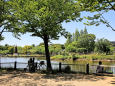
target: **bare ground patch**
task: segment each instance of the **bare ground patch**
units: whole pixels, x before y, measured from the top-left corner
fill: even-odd
[[[60,73],[56,74],[45,74],[35,73],[31,73],[15,72],[12,72],[8,73],[0,74],[0,86],[114,86],[115,84],[115,77],[105,76],[90,75],[80,74],[64,74],[66,73],[58,74]]]

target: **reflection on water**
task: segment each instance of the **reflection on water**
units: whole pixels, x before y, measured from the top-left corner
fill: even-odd
[[[69,64],[72,64],[68,66],[72,67],[71,68],[71,70],[79,72],[86,72],[86,65],[88,62],[90,66],[89,66],[91,74],[92,73],[96,73],[96,70],[97,66],[95,65],[98,65],[98,61],[84,61],[86,60],[79,61],[81,60],[76,61],[72,61],[68,60],[69,61],[63,61],[61,62],[66,65],[61,65],[63,66],[61,67],[63,68]],[[21,57],[14,58],[13,56],[13,58],[7,57],[1,57],[0,59],[0,63],[4,63],[0,65],[3,67],[12,67],[13,69],[14,65],[14,62],[17,61],[17,68],[26,68],[27,66],[27,65],[29,58]],[[107,66],[103,68],[105,69],[103,70],[106,70],[108,72],[113,72],[115,75],[115,61],[104,61],[102,62],[104,66],[105,65]],[[52,65],[53,70],[54,69],[58,69],[59,67],[58,63],[59,65],[59,62],[57,61],[51,61]],[[35,63],[36,62],[40,63],[38,62],[43,61],[46,63],[46,60],[42,58],[39,58],[35,59]],[[13,62],[9,64],[8,65],[9,62]]]
[[[64,61],[64,63],[67,63],[67,64],[78,64],[79,66],[78,67],[75,67],[73,66],[72,68],[75,70],[80,70],[80,71],[84,71],[85,72],[86,71],[86,64],[89,64],[89,68],[90,70],[89,70],[91,73],[96,73],[97,65],[99,64],[99,61],[78,60],[78,61],[71,61],[69,60],[69,61]],[[104,66],[104,70],[106,72],[112,73],[113,72],[113,74],[115,74],[115,61],[102,61],[102,64]],[[82,65],[80,66],[80,65]],[[84,65],[84,66],[83,66]]]
[[[0,63],[1,67],[6,68],[14,68],[14,63],[16,60],[17,64],[17,68],[27,68],[28,63],[27,65],[29,59],[31,58],[21,57],[15,57],[17,58],[13,57],[11,58],[9,57],[1,57],[0,60],[1,65]],[[40,61],[44,61],[46,65],[46,60],[43,58],[35,58],[35,62],[39,63]],[[50,62],[53,64],[59,64],[59,62],[55,61]],[[51,66],[55,69],[57,66],[58,68],[58,65],[54,66],[56,65]],[[44,69],[47,67],[45,66],[41,67]]]

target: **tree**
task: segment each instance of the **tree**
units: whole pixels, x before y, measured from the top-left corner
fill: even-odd
[[[109,40],[102,38],[103,39],[98,39],[96,43],[95,44],[95,50],[96,52],[109,54],[110,52],[110,48],[111,42],[110,44]]]
[[[23,54],[23,48],[21,46],[17,46],[18,54]]]
[[[71,42],[72,44],[72,37],[71,33],[68,33],[67,38],[65,45],[66,46],[68,46]]]
[[[27,54],[29,53],[29,49],[33,48],[31,47],[33,46],[26,45],[23,47],[23,51],[26,55]]]
[[[76,41],[75,41],[71,43],[66,47],[66,51],[69,52],[76,52]]]
[[[94,12],[96,13],[92,16],[84,17],[89,20],[91,21],[84,24],[88,25],[96,25],[97,26],[101,24],[102,23],[106,24],[107,27],[110,27],[114,32],[115,30],[103,16],[103,14],[111,10],[115,12],[115,1],[113,0],[76,0],[78,3],[79,1],[79,3],[83,9],[84,11],[91,12],[91,13]]]
[[[72,37],[72,41],[75,41],[75,34],[73,32]]]
[[[88,34],[86,27],[84,29],[84,34]]]
[[[81,36],[80,36],[78,40],[78,46],[79,44],[78,48],[83,48],[87,49],[87,52],[90,52],[94,50],[95,38],[96,38],[94,34],[85,34]]]
[[[79,31],[77,30],[79,29],[76,29],[75,34],[75,41],[77,41],[80,35]]]
[[[16,45],[14,48],[14,53],[18,53],[18,50]]]
[[[73,42],[69,44],[66,48],[66,51],[71,52],[77,52],[79,47],[80,49],[81,47],[80,42],[76,41],[73,41]]]
[[[8,53],[13,55],[14,51],[14,47],[13,46],[9,46],[8,48],[9,52]]]
[[[44,43],[43,45],[39,45],[35,47],[33,47],[30,49],[28,51],[33,54],[40,54],[44,55],[45,53]]]
[[[56,55],[60,53],[61,50],[62,52],[62,45],[60,44],[53,44],[49,46],[50,53],[53,55]]]
[[[0,40],[3,40],[2,33],[3,33],[5,28],[2,28],[3,24],[4,26],[4,22],[6,19],[5,18],[6,14],[5,16],[6,12],[5,5],[6,7],[5,3],[6,4],[3,0],[0,0]]]
[[[84,35],[84,31],[82,30],[80,30],[80,36]]]
[[[14,36],[18,38],[19,33],[18,32],[22,29],[19,29],[21,25],[21,22],[16,22],[18,21],[17,17],[13,15],[11,5],[9,2],[11,1],[9,0],[0,0],[0,41],[4,39],[3,35],[1,35],[5,32],[12,32]]]
[[[35,47],[35,44],[30,45],[33,47]]]
[[[62,35],[66,36],[66,32],[64,28],[63,28],[61,23],[65,21],[66,22],[70,22],[71,20],[75,20],[79,19],[80,13],[80,5],[75,2],[75,0],[17,0],[11,0],[10,4],[12,5],[13,11],[12,13],[21,21],[26,28],[26,31],[32,33],[32,36],[36,36],[42,38],[44,42],[45,48],[46,57],[47,63],[47,70],[50,71],[52,70],[50,59],[49,49],[48,46],[48,42],[52,39],[57,39]]]

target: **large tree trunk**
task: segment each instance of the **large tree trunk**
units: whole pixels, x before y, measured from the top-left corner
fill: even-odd
[[[47,35],[44,35],[44,39],[45,51],[46,58],[47,64],[47,71],[50,72],[52,71],[52,68],[50,59],[50,55],[48,45],[48,39]]]

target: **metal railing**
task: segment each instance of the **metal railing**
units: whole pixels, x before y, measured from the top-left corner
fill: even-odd
[[[83,64],[71,64],[57,63],[52,63],[52,69],[55,70],[60,70],[58,71],[63,70],[65,70],[66,67],[69,66],[72,72],[73,70],[73,72],[86,73],[88,74],[91,73],[89,74],[96,73],[97,67],[99,65],[95,65]],[[0,63],[0,68],[8,68],[19,69],[23,69],[28,67],[28,63],[20,62],[15,62],[17,61],[13,62]],[[104,71],[108,73],[112,73],[115,74],[115,66],[101,65],[104,67]],[[46,64],[41,66],[41,64],[40,66],[38,62],[37,65],[38,67],[37,68],[41,70],[46,70]]]
[[[71,71],[76,72],[86,73],[86,65],[84,64],[66,64],[60,63],[58,64],[52,64],[52,69],[55,70],[64,70],[68,65],[70,67]],[[68,71],[69,71],[69,70],[68,69]]]

